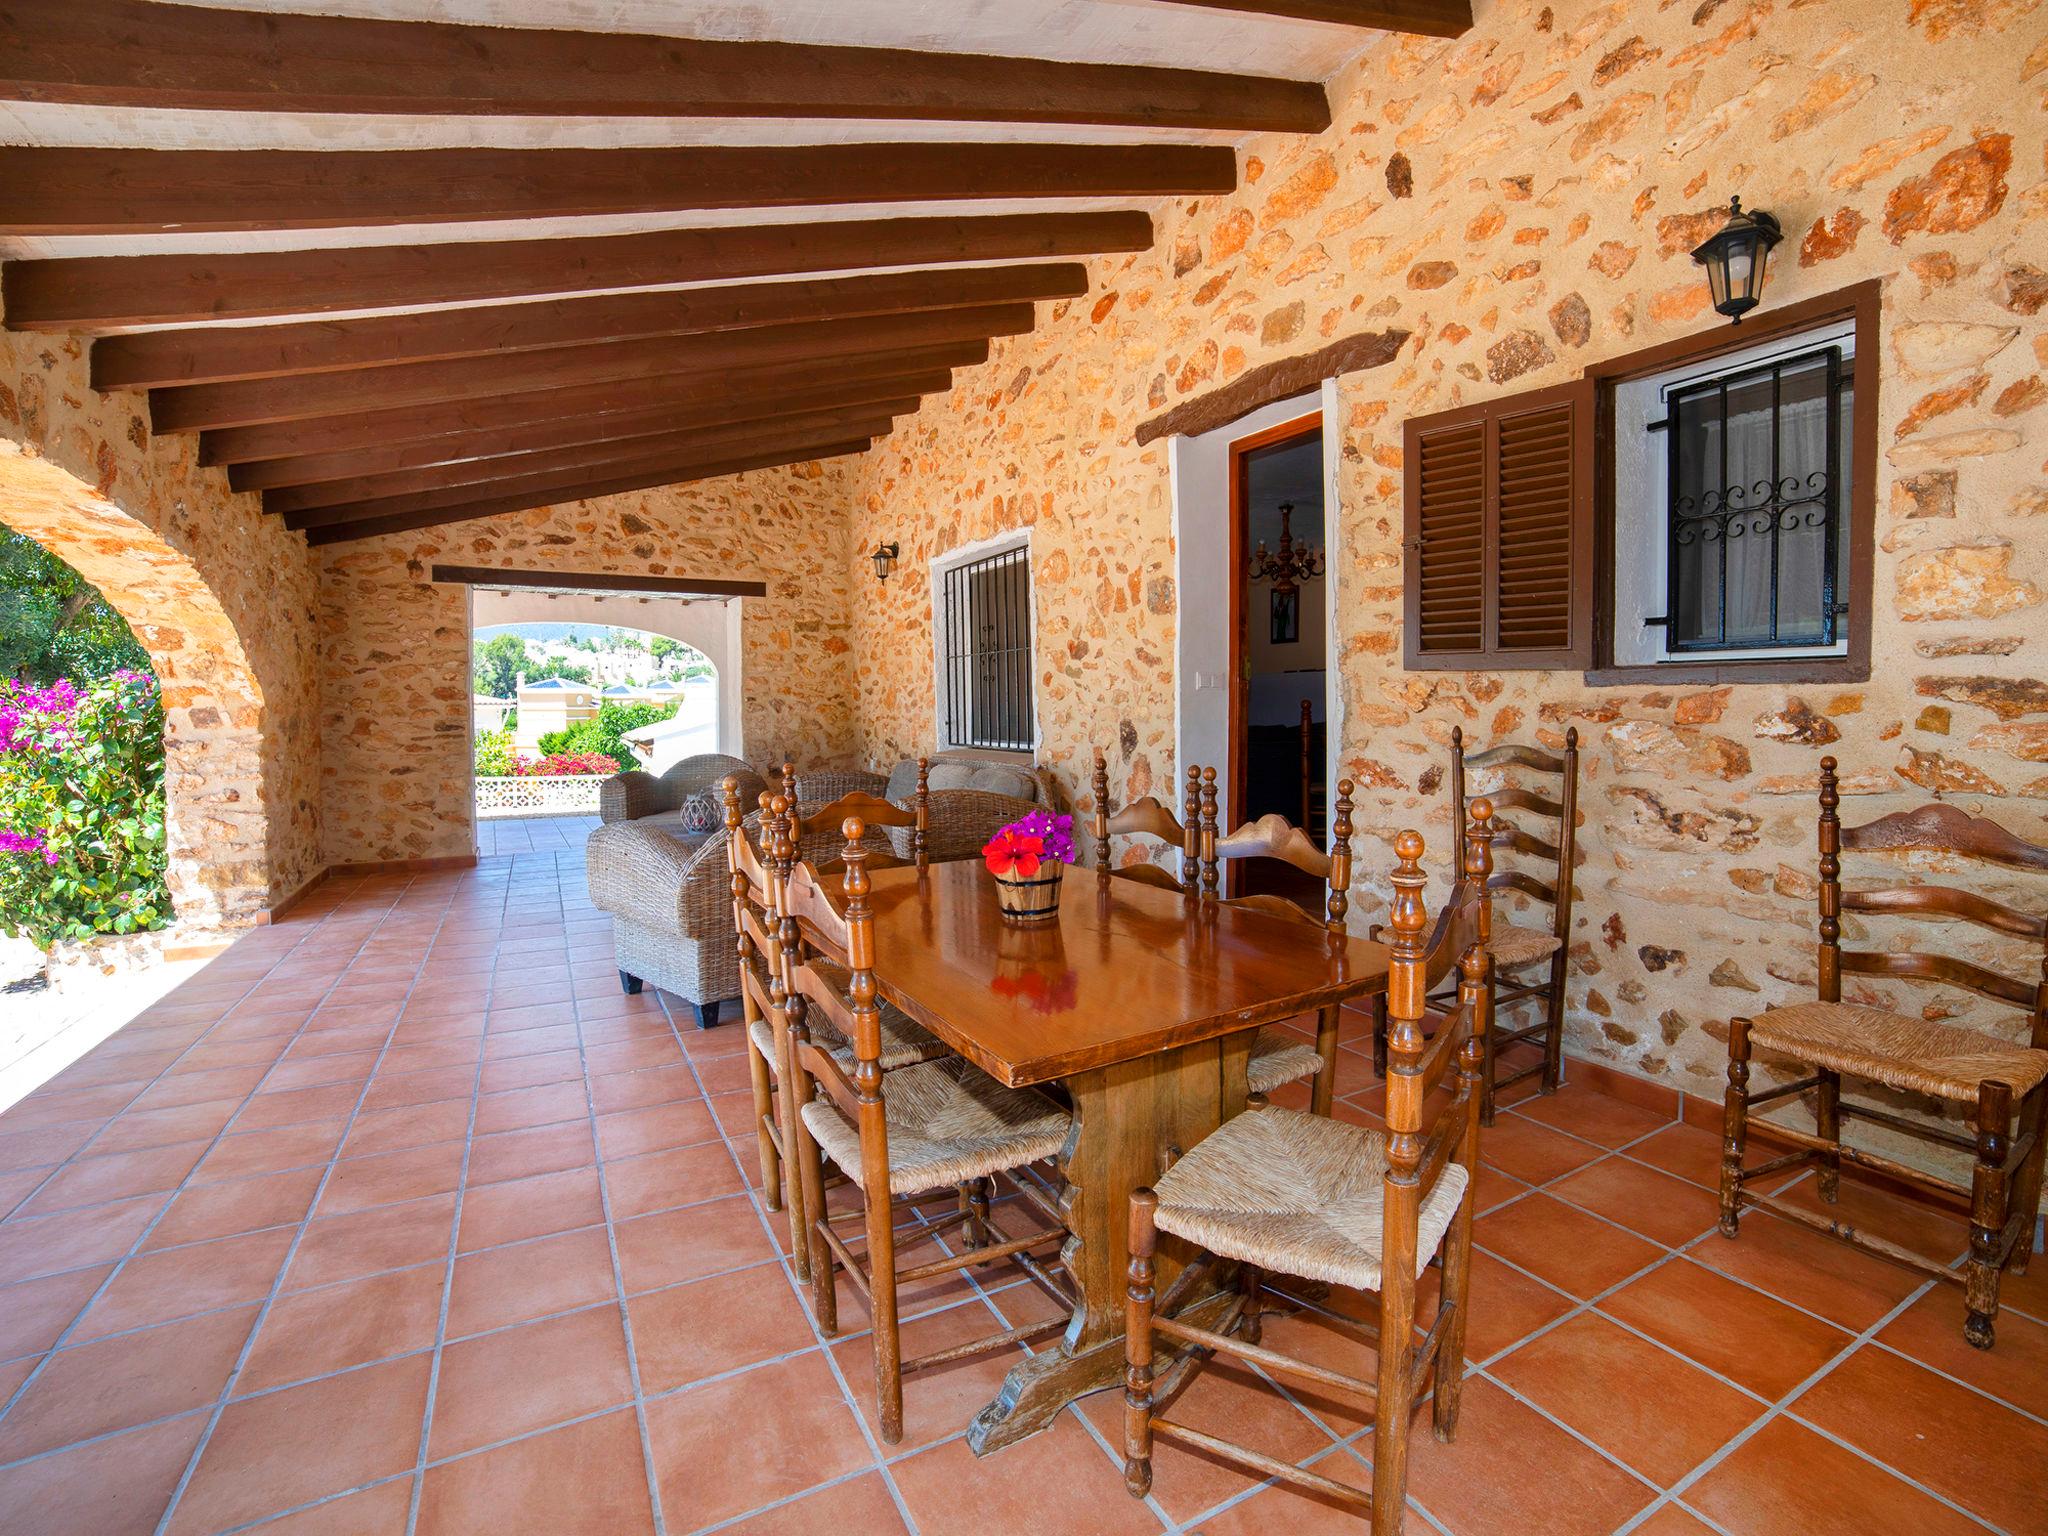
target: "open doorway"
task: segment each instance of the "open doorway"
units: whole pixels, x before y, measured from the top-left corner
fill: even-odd
[[[1327,592],[1323,531],[1325,527],[1323,417],[1319,410],[1281,422],[1236,440],[1230,446],[1231,718],[1230,722],[1229,827],[1273,813],[1302,828],[1320,845],[1326,841],[1328,820]],[[1257,860],[1233,869],[1237,894],[1268,891],[1297,897],[1313,908],[1319,902],[1319,884],[1277,860]]]

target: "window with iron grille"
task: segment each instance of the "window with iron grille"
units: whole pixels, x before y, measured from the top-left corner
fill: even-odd
[[[1652,663],[1841,656],[1846,648],[1852,446],[1855,424],[1853,326],[1824,327],[1730,356],[1622,385],[1616,392],[1615,660]]]
[[[1033,598],[1028,540],[934,569],[940,733],[944,747],[1029,752],[1035,748],[1032,642]]]

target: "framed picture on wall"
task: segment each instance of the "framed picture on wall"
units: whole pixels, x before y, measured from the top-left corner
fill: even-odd
[[[1275,590],[1270,595],[1270,617],[1269,642],[1275,644],[1290,644],[1299,642],[1299,591],[1282,592]]]

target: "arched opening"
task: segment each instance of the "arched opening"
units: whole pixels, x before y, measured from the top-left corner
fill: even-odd
[[[0,522],[59,558],[101,593],[134,633],[162,687],[164,710],[166,880],[179,932],[196,936],[259,921],[272,902],[262,743],[263,691],[234,625],[195,565],[144,523],[62,466],[0,442]]]

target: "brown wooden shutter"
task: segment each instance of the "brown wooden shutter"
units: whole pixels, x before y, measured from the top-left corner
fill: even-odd
[[[1405,433],[1405,665],[1412,670],[1582,669],[1591,665],[1593,560],[1592,538],[1593,386],[1582,381],[1408,421]]]

